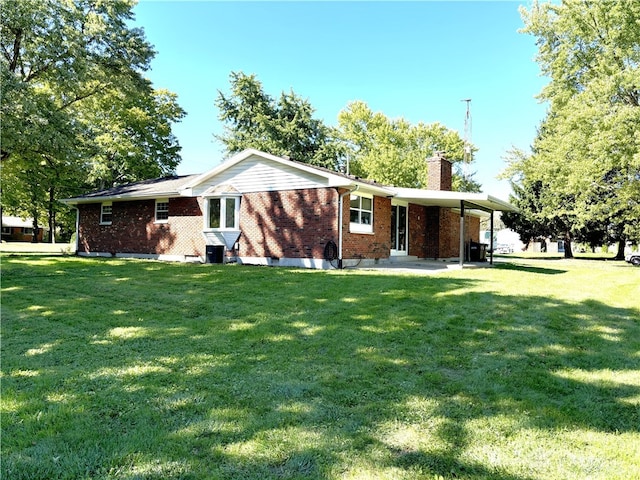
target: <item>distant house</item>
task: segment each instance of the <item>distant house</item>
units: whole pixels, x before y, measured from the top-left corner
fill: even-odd
[[[429,159],[429,189],[395,188],[250,149],[239,153],[209,171],[199,175],[181,176],[143,181],[66,199],[67,204],[77,209],[77,251],[78,255],[131,257],[219,263],[233,261],[244,264],[295,266],[311,268],[328,268],[346,265],[355,260],[373,263],[414,258],[459,258],[460,247],[479,240],[479,217],[494,210],[514,210],[510,204],[485,194],[451,192],[451,163],[439,155]]]
[[[2,230],[1,235],[2,241],[25,242],[33,242],[34,240],[33,218],[28,218],[24,219],[20,217],[12,216],[2,216]],[[36,241],[40,242],[44,239],[44,234],[48,229],[40,227],[36,236]]]

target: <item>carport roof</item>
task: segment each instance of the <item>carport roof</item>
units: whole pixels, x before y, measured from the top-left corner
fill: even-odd
[[[508,202],[484,193],[478,193],[429,190],[399,187],[385,187],[395,193],[395,199],[402,200],[412,203],[428,206],[436,206],[452,208],[460,208],[461,202],[465,202],[465,207],[488,211],[507,211],[514,212],[518,209]]]

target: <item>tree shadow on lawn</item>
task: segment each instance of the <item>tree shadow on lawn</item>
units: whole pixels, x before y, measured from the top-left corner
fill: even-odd
[[[3,476],[14,478],[340,478],[353,469],[375,477],[394,468],[403,479],[431,475],[475,479],[525,480],[532,477],[483,460],[473,423],[486,422],[484,443],[497,445],[524,430],[557,431],[589,430],[607,433],[639,432],[638,384],[625,379],[638,369],[638,310],[613,308],[596,301],[571,304],[544,297],[501,295],[482,290],[482,283],[472,279],[315,272],[261,268],[176,266],[139,262],[99,262],[69,279],[59,261],[12,275],[11,266],[3,266],[3,404]],[[36,286],[43,294],[38,301],[14,302],[10,292]],[[88,290],[85,282],[96,281],[91,269],[100,270],[103,284]]]
[[[531,265],[520,264],[514,263],[499,263],[494,266],[499,269],[521,271],[527,273],[534,273],[552,275],[562,274],[567,272],[567,270],[551,268],[539,267]]]

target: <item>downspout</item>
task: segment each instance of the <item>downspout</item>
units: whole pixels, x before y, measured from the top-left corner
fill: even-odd
[[[75,232],[76,237],[75,242],[75,247],[74,254],[76,254],[77,255],[79,247],[79,224],[80,216],[79,209],[76,205],[75,207],[71,207],[76,211]]]
[[[338,219],[339,223],[338,228],[339,232],[338,251],[338,268],[341,269],[343,268],[343,252],[342,254],[343,246],[343,201],[344,197],[358,190],[359,186],[357,184],[354,188],[343,193],[339,197],[339,212]]]

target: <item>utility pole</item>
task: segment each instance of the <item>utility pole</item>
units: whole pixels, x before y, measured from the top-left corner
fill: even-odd
[[[466,116],[465,114],[463,141],[464,139],[463,154],[463,162],[462,169],[463,181],[466,181],[469,177],[469,165],[471,161],[472,152],[471,145],[471,133],[472,127],[470,106],[471,98],[460,100],[466,103]],[[461,202],[460,231],[460,267],[462,268],[464,264],[464,260],[466,256],[466,251],[465,213],[464,202]],[[470,261],[470,242],[468,252]]]

